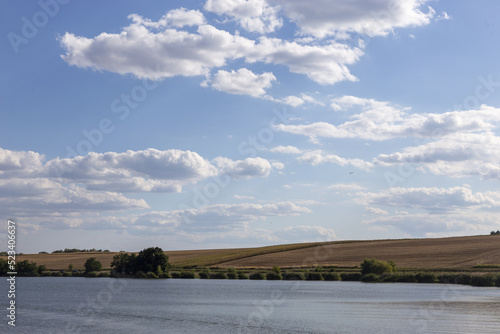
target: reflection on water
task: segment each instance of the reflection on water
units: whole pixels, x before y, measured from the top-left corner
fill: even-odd
[[[197,333],[380,333],[500,333],[500,289],[438,284],[366,284],[355,282],[309,282],[201,280],[134,280],[99,278],[48,278],[18,278],[17,312],[16,332],[21,333]],[[10,329],[5,320],[0,325],[0,333]],[[7,285],[3,279],[0,285],[1,291],[6,291]],[[7,305],[6,294],[2,294],[2,304]]]

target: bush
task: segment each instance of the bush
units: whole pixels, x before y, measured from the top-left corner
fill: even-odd
[[[141,270],[137,271],[135,274],[135,278],[147,278],[146,274]]]
[[[378,275],[382,275],[386,273],[390,273],[395,271],[395,265],[393,261],[388,262],[374,259],[365,259],[361,264],[361,272],[363,276],[372,273]]]
[[[98,277],[98,272],[92,271],[93,272],[88,272],[84,275],[87,277],[90,277],[95,278],[93,277]],[[53,271],[52,276],[59,276],[62,274],[59,272],[54,272]]]
[[[226,273],[222,272],[217,272],[212,274],[211,273],[210,278],[215,279],[227,279],[227,277]]]
[[[172,277],[169,272],[163,272],[159,277],[163,279],[168,279],[172,278]]]
[[[415,279],[416,279],[418,283],[435,283],[439,282],[439,281],[435,275],[430,273],[418,273],[415,275]]]
[[[241,271],[237,273],[238,279],[249,279],[249,276],[243,272],[241,272]]]
[[[73,275],[69,272],[63,272],[62,275],[64,277],[70,277]]]
[[[238,279],[238,275],[235,269],[233,268],[229,268],[227,274],[227,278],[230,279]]]
[[[364,275],[361,279],[362,282],[377,282],[379,278],[379,276],[375,274],[371,273],[370,274]]]
[[[360,273],[341,273],[341,277],[342,281],[360,281],[362,276]]]
[[[471,285],[475,286],[486,287],[495,286],[496,277],[490,274],[486,275],[480,276],[471,276]]]
[[[172,272],[171,274],[172,278],[181,278],[181,273],[179,272]]]
[[[210,272],[207,270],[203,272],[201,272],[198,274],[201,280],[202,279],[210,279]]]
[[[252,280],[264,280],[266,278],[264,274],[259,272],[255,272],[257,273],[253,273],[248,277]]]
[[[183,271],[182,273],[181,271],[180,278],[185,279],[192,279],[196,278],[196,275],[194,271]]]
[[[299,272],[285,272],[284,276],[283,274],[283,279],[286,280],[305,280],[305,276],[303,273]]]
[[[49,277],[51,276],[51,272],[49,271],[43,271],[41,274],[41,276],[45,277]]]
[[[314,272],[309,272],[306,277],[307,280],[316,280],[314,281],[320,280],[324,280],[324,279],[321,272],[316,272],[316,271]]]
[[[157,279],[159,278],[155,273],[150,271],[151,272],[148,272],[146,273],[146,277],[150,279]]]
[[[109,277],[111,276],[110,273],[111,272],[105,271],[104,272],[100,272],[98,275],[98,277]]]
[[[274,271],[267,273],[266,278],[268,280],[282,280],[282,276],[281,274]]]
[[[405,283],[417,283],[417,278],[416,280],[415,275],[411,274],[402,274],[400,275],[396,275],[396,282]]]
[[[323,276],[324,280],[329,281],[339,281],[341,280],[341,276],[337,273],[333,272],[328,272],[330,273],[323,273]]]

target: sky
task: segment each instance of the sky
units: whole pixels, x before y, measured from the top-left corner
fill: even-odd
[[[1,1],[0,6],[0,211],[3,218],[17,221],[17,251],[28,253],[68,248],[90,248],[135,251],[154,246],[169,250],[248,247],[319,241],[438,237],[485,234],[500,229],[500,62],[499,24],[500,2],[400,0],[275,0],[123,1]],[[7,248],[6,227],[0,234]]]

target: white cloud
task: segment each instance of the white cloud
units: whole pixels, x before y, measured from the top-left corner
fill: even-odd
[[[301,154],[303,151],[293,146],[278,146],[270,149],[270,152],[284,153],[287,154]]]
[[[285,132],[307,136],[313,141],[317,141],[317,137],[334,138],[358,138],[379,141],[401,137],[434,138],[460,132],[481,132],[496,128],[500,122],[500,109],[483,105],[477,110],[454,111],[438,114],[434,113],[424,114],[407,114],[408,108],[402,108],[387,102],[383,102],[351,96],[345,96],[331,101],[331,108],[337,111],[345,111],[355,107],[360,108],[362,112],[350,116],[351,120],[338,125],[322,122],[308,124],[294,125],[278,124],[276,128]]]
[[[300,161],[310,163],[311,165],[316,166],[327,162],[336,164],[342,166],[351,166],[362,169],[370,169],[374,165],[371,163],[358,158],[352,159],[345,158],[332,154],[326,154],[320,150],[315,150],[313,151],[305,152],[297,159]]]
[[[312,80],[320,84],[333,84],[344,80],[353,81],[357,80],[350,72],[346,66],[347,65],[356,63],[363,54],[362,50],[356,47],[352,48],[344,44],[334,42],[330,42],[324,45],[304,45],[294,42],[284,41],[280,39],[274,38],[261,37],[258,44],[253,48],[248,50],[245,56],[246,60],[250,62],[255,62],[260,61],[266,63],[280,64],[288,66],[291,72],[306,75]]]
[[[0,191],[3,195],[0,200],[0,210],[7,215],[19,218],[30,217],[31,220],[42,217],[61,216],[59,215],[72,216],[76,213],[83,213],[99,211],[117,211],[136,209],[145,209],[149,208],[148,204],[142,199],[131,199],[126,197],[121,194],[109,191],[101,192],[90,191],[82,187],[75,185],[65,185],[55,181],[45,178],[41,178],[21,179],[16,178],[12,179],[0,179]]]
[[[473,192],[470,188],[464,187],[441,188],[431,187],[429,188],[393,188],[376,193],[358,193],[357,201],[361,204],[366,205],[408,209],[407,211],[397,210],[395,214],[384,215],[371,219],[365,219],[363,223],[384,227],[396,227],[413,236],[424,236],[428,237],[448,235],[459,235],[482,234],[486,233],[498,226],[498,217],[497,212],[500,205],[500,192]]]
[[[450,177],[456,177],[479,176],[485,179],[495,179],[500,180],[500,138],[490,133],[475,134],[473,133],[448,135],[436,141],[413,147],[407,147],[403,151],[390,154],[381,154],[373,161],[377,164],[387,166],[408,163],[423,170],[439,175],[444,175]]]
[[[90,153],[85,156],[50,160],[44,167],[44,175],[51,177],[61,176],[67,180],[86,183],[88,189],[138,192],[143,191],[179,191],[182,184],[194,182],[217,174],[217,170],[211,163],[193,151],[169,150],[162,151],[151,148],[143,151],[128,151],[121,153],[110,152],[104,153]]]
[[[259,157],[255,158],[248,158],[241,160],[234,161],[227,158],[222,157],[218,157],[213,160],[215,165],[219,168],[220,172],[226,174],[230,175],[233,179],[243,179],[260,176],[264,177],[268,177],[273,167],[269,161],[265,159]]]
[[[266,72],[259,75],[245,68],[241,68],[236,71],[232,70],[231,72],[220,70],[216,73],[212,79],[206,81],[201,85],[209,85],[213,88],[220,91],[232,94],[243,95],[249,95],[255,97],[261,97],[266,94],[266,90],[272,86],[272,82],[276,81],[276,77],[270,72]]]
[[[208,0],[205,4],[204,9],[208,11],[213,12],[219,15],[225,15],[238,21],[241,26],[246,30],[252,32],[257,32],[261,34],[272,32],[278,29],[282,26],[282,19],[277,16],[277,9],[271,6],[264,0]]]
[[[357,33],[371,36],[384,36],[390,33],[396,28],[413,27],[427,25],[435,15],[435,11],[429,7],[422,10],[423,4],[427,1],[417,0],[315,0],[310,1],[294,0],[271,0],[271,3],[280,4],[286,15],[301,28],[301,34],[322,38],[328,36],[335,36],[339,38],[346,38],[346,33]]]
[[[427,188],[407,188],[396,187],[376,193],[360,193],[359,201],[369,205],[384,206],[419,209],[431,212],[446,212],[459,210],[465,208],[491,208],[500,206],[500,192],[473,193],[471,189],[466,187],[440,188],[435,187]]]
[[[196,10],[188,10],[184,8],[180,8],[170,11],[161,17],[159,21],[155,22],[144,18],[140,15],[134,14],[129,15],[128,18],[132,20],[136,24],[157,29],[168,27],[198,26],[205,23],[205,19],[203,15],[200,11]]]
[[[235,199],[242,200],[251,200],[255,199],[255,197],[246,195],[238,195],[237,194],[233,195],[234,200]]]
[[[371,213],[377,215],[388,215],[388,212],[385,210],[379,208],[373,207],[366,207],[365,210],[365,212]]]
[[[156,212],[152,212],[138,216],[134,224],[136,226],[144,226],[174,228],[177,230],[202,232],[203,231],[211,231],[239,229],[246,227],[250,222],[264,219],[268,217],[281,216],[298,215],[312,212],[308,208],[297,205],[291,202],[276,202],[278,203],[262,204],[247,203],[235,204],[219,204],[207,206],[202,208]]]
[[[209,75],[210,69],[225,66],[228,60],[242,58],[248,63],[261,62],[287,66],[291,72],[306,75],[313,80],[321,84],[331,84],[345,80],[356,80],[345,65],[355,64],[363,54],[361,49],[330,41],[324,45],[303,45],[274,38],[260,37],[258,42],[218,29],[210,25],[200,25],[195,33],[169,28],[161,30],[155,29],[165,25],[162,21],[152,22],[136,16],[131,16],[133,23],[117,34],[102,33],[94,38],[79,37],[67,32],[59,40],[66,53],[61,57],[70,65],[97,70],[104,70],[121,74],[132,74],[137,77],[157,80],[178,75],[187,76]]]
[[[104,70],[121,74],[132,74],[139,78],[146,78],[156,80],[178,75],[187,76],[194,76],[207,75],[212,68],[224,66],[228,59],[244,57],[244,52],[253,46],[254,42],[245,38],[233,35],[209,25],[200,25],[195,34],[170,28],[155,32],[141,21],[136,21],[118,34],[103,33],[93,38],[79,37],[67,32],[59,40],[67,53],[61,57],[70,65],[98,70]]]

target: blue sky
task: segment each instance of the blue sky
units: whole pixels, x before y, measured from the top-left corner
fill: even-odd
[[[313,241],[448,236],[484,234],[500,228],[498,182],[500,178],[500,85],[498,29],[499,2],[440,1],[238,0],[109,2],[91,1],[44,0],[27,2],[3,1],[0,8],[2,74],[0,78],[0,210],[5,219],[14,217],[20,225],[18,248],[25,253],[77,247],[135,251],[154,245],[166,250],[241,247]]]

